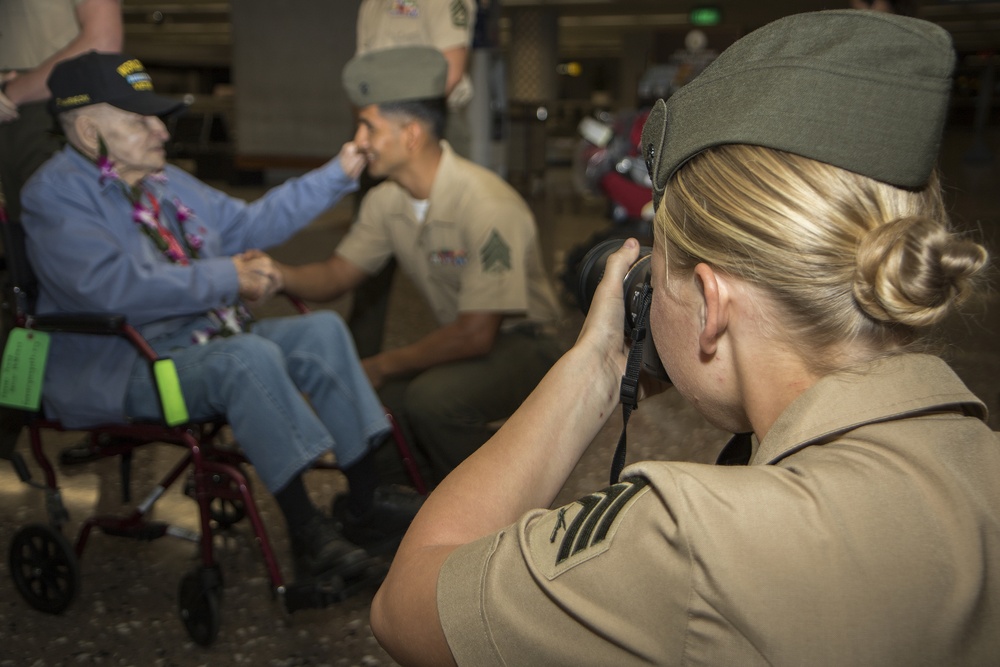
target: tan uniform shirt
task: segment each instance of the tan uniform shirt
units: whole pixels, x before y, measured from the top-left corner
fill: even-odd
[[[446,142],[442,142],[443,154],[429,199],[426,219],[422,224],[416,217],[409,194],[394,182],[386,181],[372,189],[364,199],[357,219],[335,252],[374,276],[393,255],[427,300],[440,325],[452,323],[461,312],[480,311],[508,313],[504,326],[505,330],[525,320],[541,324],[552,324],[559,318],[559,306],[542,262],[533,213],[517,192],[493,172],[455,154]]]
[[[983,423],[985,408],[939,358],[909,354],[880,363],[872,373],[826,377],[791,404],[756,448],[749,466],[725,467],[691,463],[646,462],[626,468],[627,481],[557,510],[530,512],[516,525],[459,549],[446,561],[438,580],[438,605],[445,634],[460,665],[810,665],[932,666],[997,665],[1000,655],[1000,438]]]
[[[84,0],[1,0],[0,5],[0,71],[33,69],[54,53],[63,48],[77,36],[80,30],[76,15],[76,6]]]
[[[360,5],[357,23],[357,53],[404,46],[431,46],[441,51],[461,46],[471,49],[472,37],[476,15],[475,4],[470,0],[364,0]],[[466,73],[449,96],[448,105],[455,108],[465,107],[472,98],[473,90],[470,76]]]

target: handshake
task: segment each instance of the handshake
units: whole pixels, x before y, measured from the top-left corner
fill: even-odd
[[[282,289],[284,285],[282,273],[268,255],[259,250],[251,250],[232,258],[237,272],[240,297],[251,304],[260,303],[266,300]]]

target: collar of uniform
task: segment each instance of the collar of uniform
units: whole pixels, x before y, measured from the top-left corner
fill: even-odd
[[[762,441],[757,443],[750,464],[771,464],[807,446],[817,444],[865,424],[891,420],[928,411],[952,411],[965,413],[985,421],[987,414],[986,406],[973,395],[945,362],[937,357],[920,354],[895,355],[875,362],[869,367],[851,372],[836,373],[823,378],[802,394],[783,412]]]
[[[442,154],[428,200],[433,203],[440,202],[450,195],[454,197],[457,193],[448,191],[449,185],[455,183],[452,172],[458,169],[456,155],[448,142],[442,139],[440,143]],[[439,205],[436,214],[448,215],[450,207]]]

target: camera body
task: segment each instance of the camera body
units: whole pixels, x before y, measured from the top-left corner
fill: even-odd
[[[638,336],[645,336],[643,351],[641,371],[662,381],[670,382],[669,378],[656,351],[649,322],[649,308],[651,300],[646,298],[647,294],[651,295],[651,258],[652,248],[648,246],[641,246],[639,256],[629,269],[623,281],[623,293],[625,309],[624,331],[627,336],[634,336],[637,324],[642,323],[642,331],[638,332]],[[596,289],[603,277],[608,257],[624,245],[625,238],[605,240],[593,247],[582,260],[576,297],[584,313],[588,312]]]

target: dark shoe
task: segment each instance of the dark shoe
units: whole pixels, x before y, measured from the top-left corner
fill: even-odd
[[[348,508],[348,494],[341,494],[336,497],[333,504],[333,515],[340,523],[343,535],[352,542],[362,546],[373,554],[384,554],[394,552],[423,502],[424,498],[411,488],[395,485],[379,486],[375,492],[374,503],[365,514],[359,517],[354,515]]]
[[[92,462],[101,458],[100,448],[100,444],[92,445],[90,435],[83,438],[79,443],[67,447],[60,451],[59,458],[60,464],[64,466],[69,466]]]
[[[316,515],[303,526],[289,532],[297,579],[340,576],[346,578],[358,574],[367,566],[368,556],[365,550],[346,540],[341,534],[335,521],[323,515]]]
[[[92,462],[106,457],[116,455],[144,441],[136,439],[102,433],[95,435],[86,435],[76,444],[68,446],[60,451],[59,459],[61,466],[70,466]]]

